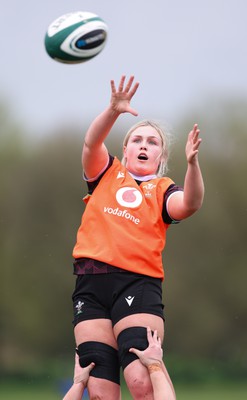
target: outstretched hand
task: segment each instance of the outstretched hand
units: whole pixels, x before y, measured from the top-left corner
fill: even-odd
[[[186,145],[185,151],[188,163],[192,163],[197,160],[198,156],[199,148],[200,145],[202,140],[199,136],[200,131],[197,124],[195,124],[193,128],[189,133]]]
[[[120,78],[120,82],[118,87],[117,89],[114,80],[111,80],[111,105],[114,111],[118,112],[119,113],[126,113],[126,112],[130,113],[135,116],[137,116],[138,112],[131,107],[130,104],[132,98],[136,92],[139,86],[139,82],[134,83],[133,85],[134,80],[134,76],[131,76],[126,84],[125,83],[126,76],[124,75]]]
[[[90,376],[89,375],[90,371],[94,368],[95,364],[93,362],[88,365],[87,367],[83,368],[80,366],[79,362],[79,358],[78,354],[75,354],[75,358],[74,375],[74,383],[80,383],[80,382],[84,384],[85,387]]]
[[[150,327],[147,327],[147,337],[149,345],[148,346],[144,351],[140,351],[140,350],[134,348],[130,348],[129,351],[137,355],[142,363],[144,365],[147,367],[152,364],[159,362],[161,365],[163,356],[163,351],[161,345],[161,340],[158,336],[157,334],[157,330],[154,331],[153,336]]]

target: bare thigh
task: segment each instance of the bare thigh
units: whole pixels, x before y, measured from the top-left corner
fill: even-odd
[[[161,339],[161,341],[163,341],[164,335],[164,322],[162,318],[158,316],[150,314],[142,313],[138,314],[136,314],[130,315],[122,319],[115,324],[114,329],[113,327],[115,337],[117,338],[120,332],[127,328],[135,326],[140,326],[145,327],[150,326],[151,330],[157,330],[158,334],[158,335]]]
[[[89,341],[98,341],[109,345],[116,349],[117,349],[117,343],[113,331],[111,320],[105,319],[91,319],[93,320],[82,321],[77,324],[74,329],[74,333],[77,346],[82,343]]]

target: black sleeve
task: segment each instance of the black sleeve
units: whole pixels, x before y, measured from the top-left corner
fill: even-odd
[[[167,201],[170,195],[175,192],[178,191],[183,191],[183,188],[180,186],[173,184],[171,184],[168,188],[164,195],[164,200],[162,213],[163,221],[167,224],[175,224],[181,222],[171,219],[171,218],[168,213],[167,208]]]

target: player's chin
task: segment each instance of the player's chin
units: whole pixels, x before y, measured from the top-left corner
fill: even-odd
[[[140,165],[138,165],[137,169],[136,167],[136,172],[133,173],[140,176],[152,175],[155,174],[156,169],[154,170],[149,168],[144,164]]]

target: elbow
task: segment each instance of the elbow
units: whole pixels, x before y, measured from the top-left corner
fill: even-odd
[[[201,195],[203,196],[198,197],[200,196],[194,197],[194,198],[187,201],[184,198],[183,210],[184,214],[184,218],[186,218],[194,214],[195,213],[202,207],[203,203],[203,197],[205,196]]]
[[[202,192],[197,201],[196,207],[196,211],[197,211],[202,207],[204,199],[204,186]]]
[[[187,208],[186,206],[188,216],[192,215],[198,211],[202,207],[203,203],[203,198],[199,200],[196,200],[198,201],[192,203],[192,204],[187,205]]]

